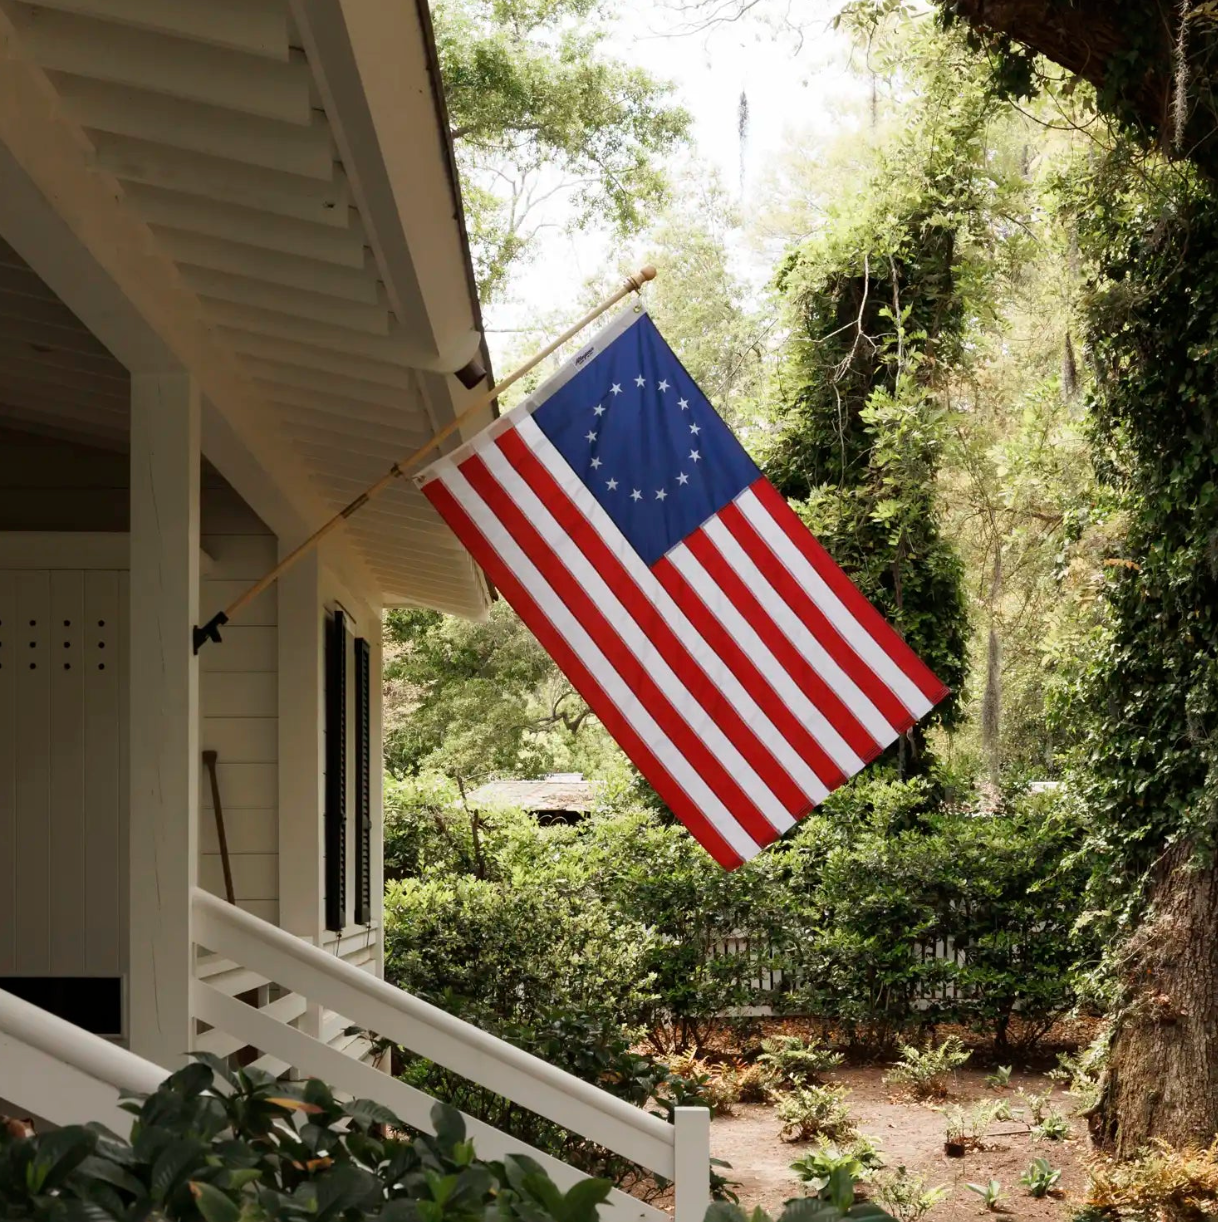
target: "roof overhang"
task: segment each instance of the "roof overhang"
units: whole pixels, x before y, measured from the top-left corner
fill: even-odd
[[[128,371],[185,369],[197,377],[205,398],[204,448],[208,457],[286,544],[303,537],[473,400],[451,374],[480,350],[481,327],[441,99],[436,97],[434,47],[426,20],[414,6],[320,0],[56,0],[36,6],[0,0],[0,234]],[[373,602],[423,604],[466,615],[483,614],[490,597],[485,579],[439,518],[408,481],[401,481],[333,538],[326,559]],[[30,418],[0,373],[0,420],[7,402]]]

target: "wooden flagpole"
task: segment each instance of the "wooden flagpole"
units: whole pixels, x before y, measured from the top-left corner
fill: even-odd
[[[656,277],[656,269],[648,264],[626,279],[621,287],[507,377],[483,393],[416,451],[396,462],[376,481],[324,524],[273,568],[202,626],[193,628],[193,644],[195,654],[207,640],[221,641],[220,629],[299,560],[313,550],[327,536],[456,432],[466,420],[495,400],[501,393],[533,369],[543,360],[603,314],[632,293],[641,292],[644,284]]]

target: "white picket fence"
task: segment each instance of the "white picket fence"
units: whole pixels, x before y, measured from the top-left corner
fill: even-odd
[[[742,956],[756,963],[756,971],[745,983],[754,990],[756,1001],[731,1009],[730,1016],[771,1016],[777,1012],[773,1000],[793,991],[799,984],[798,979],[789,979],[782,969],[772,966],[780,958],[769,938],[752,936],[745,932],[738,931],[711,943],[711,956],[717,958]],[[962,966],[967,962],[965,952],[950,936],[936,941],[920,941],[914,945],[921,962],[944,962]],[[965,995],[951,979],[925,983],[918,988],[914,1004],[918,1009],[926,1009],[937,1002],[963,999]]]

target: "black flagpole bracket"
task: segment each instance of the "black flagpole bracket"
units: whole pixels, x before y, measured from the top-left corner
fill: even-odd
[[[220,629],[229,621],[227,615],[222,611],[216,614],[213,618],[201,627],[195,626],[192,631],[193,641],[193,651],[197,655],[202,645],[209,640],[221,643]]]

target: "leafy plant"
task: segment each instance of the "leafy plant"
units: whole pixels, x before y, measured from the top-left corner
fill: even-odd
[[[1054,1169],[1046,1158],[1036,1158],[1020,1178],[1020,1183],[1027,1187],[1029,1194],[1036,1198],[1041,1198],[1047,1195],[1060,1179],[1062,1173],[1060,1169]]]
[[[855,1183],[868,1181],[876,1170],[884,1165],[876,1140],[861,1134],[847,1145],[840,1146],[824,1142],[789,1165],[802,1182],[809,1184],[812,1192],[819,1195],[826,1189],[835,1171],[844,1170]]]
[[[778,1097],[776,1108],[779,1119],[783,1122],[781,1132],[784,1139],[797,1142],[804,1141],[820,1136],[836,1141],[848,1139],[856,1132],[844,1099],[849,1093],[846,1087],[800,1085]]]
[[[981,1197],[987,1210],[995,1211],[1003,1196],[1001,1183],[996,1179],[990,1179],[985,1185],[971,1182],[965,1184],[968,1189]]]
[[[1056,1107],[1049,1107],[1041,1120],[1029,1127],[1033,1140],[1060,1141],[1070,1136],[1071,1130],[1068,1120]]]
[[[838,1173],[828,1197],[795,1198],[786,1202],[776,1222],[840,1222],[843,1218],[855,1222],[895,1222],[892,1216],[870,1201],[855,1202],[852,1185],[848,1176]],[[747,1213],[736,1204],[714,1203],[705,1214],[705,1222],[772,1222],[771,1217],[759,1205]]]
[[[1010,1083],[1013,1067],[1009,1066],[998,1066],[995,1071],[985,1077],[985,1084],[996,1090],[1006,1089]]]
[[[233,1070],[216,1058],[202,1057],[169,1077],[150,1097],[123,1105],[137,1117],[129,1142],[98,1125],[74,1126],[18,1139],[0,1130],[0,1217],[41,1222],[157,1218],[210,1222],[295,1222],[306,1217],[318,1222],[400,1222],[421,1217],[437,1222],[509,1222],[592,1222],[611,1189],[606,1180],[584,1180],[563,1195],[535,1161],[511,1155],[502,1162],[478,1162],[459,1113],[438,1103],[431,1113],[436,1134],[405,1138],[406,1126],[384,1106],[365,1099],[341,1104],[320,1080],[291,1085],[251,1069]]]
[[[950,1036],[937,1046],[931,1045],[923,1049],[910,1045],[903,1045],[900,1050],[900,1059],[884,1077],[884,1083],[908,1089],[917,1099],[946,1095],[949,1078],[954,1071],[968,1061],[971,1053],[957,1036]]]
[[[823,1074],[843,1063],[843,1055],[825,1046],[817,1039],[805,1040],[796,1036],[778,1036],[762,1040],[762,1052],[757,1061],[767,1071],[772,1087],[790,1088],[802,1085],[823,1085]]]
[[[923,1176],[901,1165],[895,1171],[879,1174],[874,1181],[874,1195],[899,1222],[919,1222],[931,1210],[950,1195],[950,1188],[945,1185],[928,1186]]]

